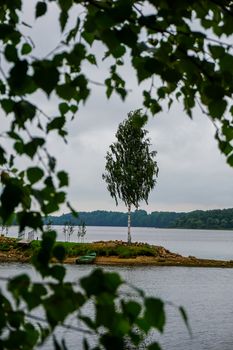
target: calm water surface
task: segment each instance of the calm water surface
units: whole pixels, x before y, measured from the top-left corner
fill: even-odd
[[[145,290],[148,295],[158,296],[166,300],[185,307],[188,314],[193,334],[191,339],[176,309],[171,306],[167,305],[167,322],[165,332],[160,340],[164,350],[233,350],[233,269],[205,268],[167,267],[107,267],[106,270],[119,272],[125,280]],[[0,275],[9,277],[21,272],[28,272],[34,280],[39,278],[30,265],[22,264],[0,264]],[[76,281],[82,276],[90,272],[93,267],[89,266],[68,266],[68,274],[67,278],[71,281]],[[74,333],[60,330],[58,335],[65,336],[68,341],[69,350],[77,349],[81,349],[81,335]],[[46,350],[51,350],[51,341],[42,347]]]
[[[119,272],[125,280],[145,290],[148,295],[158,296],[177,305],[183,305],[188,313],[193,335],[191,339],[176,308],[167,305],[167,322],[165,332],[160,340],[164,350],[233,350],[233,269],[170,267],[105,267],[106,270]],[[233,231],[164,229],[146,228],[132,228],[133,241],[140,241],[163,246],[172,251],[186,256],[191,255],[202,258],[209,258],[227,260],[233,260]],[[86,242],[105,240],[126,240],[127,229],[123,227],[87,227]],[[20,264],[0,264],[0,275],[9,277],[23,271],[29,273],[34,280],[39,278],[30,265]],[[65,336],[68,340],[69,350],[81,349],[81,335],[60,329],[58,332],[59,336]],[[68,266],[68,280],[76,281],[82,276],[90,272],[93,267],[89,266]],[[56,226],[59,241],[65,239],[61,226]],[[10,228],[10,236],[17,236],[17,227]],[[77,227],[71,237],[71,241],[77,241]],[[46,350],[52,350],[51,341],[42,347]]]

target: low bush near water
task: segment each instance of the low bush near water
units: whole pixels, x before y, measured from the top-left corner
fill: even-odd
[[[9,250],[17,248],[17,240],[14,238],[10,238],[2,236],[1,235],[0,244],[0,251],[9,251]]]
[[[104,256],[102,257],[114,256],[122,258],[135,258],[138,256],[158,256],[158,251],[156,247],[148,244],[140,243],[136,243],[129,245],[124,242],[120,241],[111,241],[107,242],[84,243],[64,242],[58,242],[54,245],[59,246],[63,246],[65,249],[67,257],[76,257],[82,255],[86,255],[91,252],[96,252],[97,256]],[[17,239],[7,238],[3,238],[0,242],[0,251],[9,251],[12,249],[22,252],[24,256],[31,256],[39,250],[41,245],[41,241],[37,240],[30,242],[30,245],[24,246],[19,246]]]
[[[73,257],[87,254],[91,251],[95,251],[97,254],[97,256],[118,256],[122,258],[131,258],[139,256],[156,256],[157,252],[156,248],[147,244],[133,245],[121,244],[113,243],[111,244],[107,242],[95,243],[80,243],[62,242],[58,242],[57,245],[61,245],[65,247],[67,257]]]
[[[0,251],[8,251],[12,248],[11,247],[8,243],[0,243]]]

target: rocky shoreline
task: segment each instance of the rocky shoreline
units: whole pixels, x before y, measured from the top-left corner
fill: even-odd
[[[233,260],[228,261],[205,259],[200,259],[193,256],[185,257],[179,254],[173,253],[161,246],[149,246],[156,250],[156,256],[149,256],[141,255],[127,258],[119,256],[110,256],[98,255],[93,265],[102,265],[147,266],[176,266],[199,267],[231,268],[233,268]],[[8,262],[30,263],[32,255],[32,251],[30,249],[30,243],[26,244],[23,244],[14,239],[4,237],[0,237],[0,262]],[[99,242],[90,243],[92,249],[106,248],[120,246],[128,247],[126,243],[121,241],[111,241],[105,242],[101,241]],[[75,264],[76,256],[68,256],[64,261],[65,264]],[[146,245],[143,243],[137,243],[137,242],[132,245],[135,247]]]

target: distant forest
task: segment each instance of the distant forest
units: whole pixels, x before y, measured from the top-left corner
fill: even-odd
[[[176,228],[199,229],[233,229],[233,208],[230,209],[226,209],[220,210],[221,209],[202,211],[203,210],[198,210],[186,213],[184,212],[180,213],[172,212],[158,212],[156,211],[149,214],[144,210],[137,210],[132,213],[132,227],[144,227],[167,228]],[[127,226],[127,213],[108,211],[97,210],[99,211],[87,212],[79,212],[78,218],[76,218],[71,214],[64,214],[60,216],[50,216],[45,219],[45,223],[50,223],[53,225],[64,225],[70,223],[73,225],[79,225],[83,223],[88,226]]]

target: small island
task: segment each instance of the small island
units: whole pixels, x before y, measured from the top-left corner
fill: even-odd
[[[173,253],[161,246],[150,245],[145,243],[136,242],[129,245],[125,242],[121,241],[98,241],[100,242],[86,243],[62,242],[58,242],[55,244],[64,246],[66,251],[66,257],[63,263],[70,264],[75,264],[76,259],[80,256],[84,255],[91,251],[95,251],[97,256],[94,262],[94,265],[107,265],[142,266],[146,265],[157,266],[176,266],[199,267],[210,267],[233,268],[233,260],[228,261],[205,259],[200,259],[192,256],[186,257]],[[40,241],[36,240],[29,242],[21,242],[17,239],[0,236],[0,262],[9,262],[30,263],[32,256],[40,248]]]

